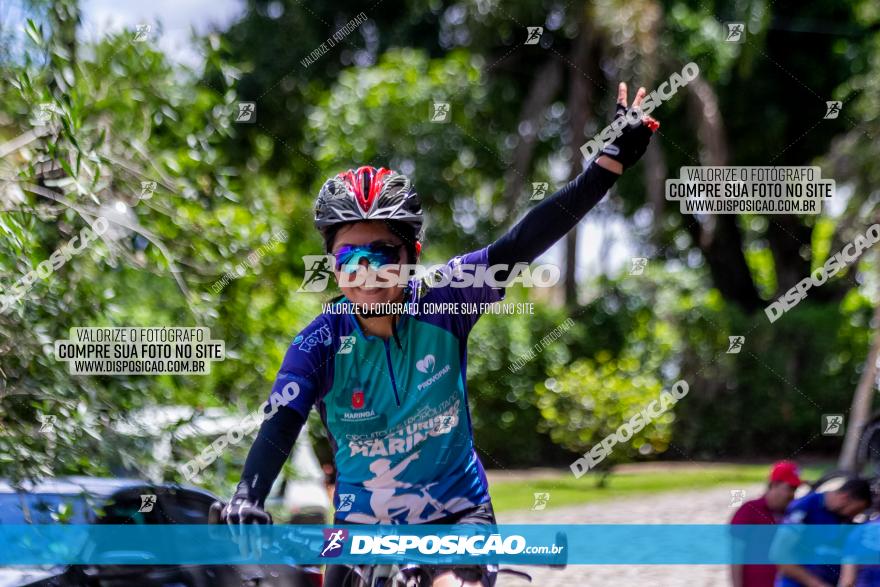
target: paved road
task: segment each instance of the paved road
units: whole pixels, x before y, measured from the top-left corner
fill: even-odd
[[[584,505],[564,507],[541,511],[510,512],[499,514],[499,523],[565,524],[603,523],[608,524],[652,524],[675,523],[710,524],[727,523],[734,510],[729,507],[731,488],[723,487],[705,490],[663,493],[640,498],[629,498]],[[579,565],[560,570],[536,567],[520,567],[533,576],[532,585],[540,587],[594,587],[617,586],[662,587],[722,587],[729,584],[727,567],[707,565],[631,566],[601,566]],[[522,580],[503,576],[496,584],[500,587],[522,587],[529,584]],[[746,490],[746,499],[757,497],[763,489],[761,485],[736,487]]]

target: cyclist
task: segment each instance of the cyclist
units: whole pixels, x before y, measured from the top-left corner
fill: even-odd
[[[293,399],[262,425],[247,458],[239,485],[220,517],[243,536],[243,524],[271,524],[271,518],[263,509],[264,501],[313,405],[318,411],[329,435],[337,470],[334,523],[384,523],[495,524],[486,477],[474,448],[465,382],[467,336],[479,317],[471,313],[353,313],[374,304],[492,303],[503,299],[503,290],[486,285],[467,287],[431,287],[416,278],[390,287],[364,285],[347,287],[341,278],[359,270],[396,268],[389,275],[398,276],[401,264],[415,264],[419,256],[423,215],[419,197],[405,178],[384,168],[360,167],[327,180],[316,201],[315,223],[335,261],[335,273],[343,295],[335,302],[337,311],[324,311],[294,339],[287,352],[271,393]],[[453,259],[446,267],[530,263],[571,230],[590,209],[598,203],[622,172],[640,159],[659,123],[638,109],[646,93],[641,87],[628,110],[626,85],[620,83],[614,127],[620,131],[576,179],[531,209],[511,230],[489,246]],[[434,585],[494,585],[495,567],[433,567]],[[343,585],[350,569],[339,565],[328,567],[325,585]],[[513,274],[504,270],[502,280]]]

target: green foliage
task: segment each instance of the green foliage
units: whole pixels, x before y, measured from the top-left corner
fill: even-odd
[[[764,313],[747,315],[702,284],[706,281],[696,271],[680,270],[676,272],[649,275],[636,287],[630,283],[620,284],[627,305],[644,308],[670,332],[673,352],[668,355],[682,379],[688,382],[691,392],[675,406],[674,455],[692,459],[723,458],[754,454],[790,456],[793,443],[809,444],[813,452],[834,451],[834,439],[817,436],[822,413],[846,413],[869,345],[871,304],[859,291],[851,290],[842,304],[816,302],[808,298],[771,325]],[[738,354],[728,353],[729,336],[745,336],[743,348]],[[647,368],[644,373],[659,373],[664,369]],[[648,337],[645,348],[658,348]]]
[[[453,51],[439,59],[430,59],[421,51],[410,49],[392,49],[385,53],[376,65],[366,70],[346,70],[341,72],[334,85],[321,95],[309,116],[305,137],[307,148],[323,171],[321,180],[334,171],[369,163],[401,170],[411,176],[429,211],[427,233],[429,246],[427,253],[442,261],[458,253],[483,246],[494,225],[492,193],[500,187],[497,180],[487,179],[504,175],[502,134],[487,133],[486,124],[493,104],[489,101],[480,71],[482,60],[464,51]],[[434,101],[449,102],[452,121],[444,124],[430,121]]]
[[[294,304],[285,293],[293,288],[293,259],[307,250],[309,241],[295,237],[270,249],[265,257],[216,295],[211,286],[284,227],[289,235],[303,229],[289,220],[309,208],[308,203],[278,192],[271,176],[242,173],[221,146],[237,131],[232,125],[233,96],[204,87],[147,43],[134,43],[132,31],[106,38],[73,61],[63,50],[47,49],[48,68],[31,60],[4,64],[5,108],[15,122],[0,129],[3,140],[32,137],[2,163],[7,208],[0,218],[0,266],[3,270],[2,295],[12,295],[11,286],[100,216],[110,219],[111,228],[102,239],[58,268],[48,279],[40,279],[0,317],[0,406],[0,475],[16,479],[69,472],[104,473],[124,465],[145,472],[151,468],[151,446],[116,435],[111,425],[123,414],[152,404],[228,405],[231,400],[253,410],[263,400],[292,329],[317,308],[318,299]],[[210,325],[214,339],[226,339],[228,358],[207,377],[72,377],[53,356],[52,341],[66,337],[71,326],[157,325]],[[40,433],[39,414],[57,416],[53,433]],[[157,189],[150,197],[141,199],[141,181],[156,181]],[[48,124],[38,124],[39,110],[52,111]],[[181,453],[184,462],[204,445]],[[170,473],[177,463],[164,463]]]
[[[648,406],[651,401],[658,400],[663,387],[658,379],[642,370],[638,360],[632,357],[615,360],[606,354],[600,354],[595,362],[588,359],[581,360],[556,371],[537,388],[542,415],[546,422],[552,422],[551,438],[573,451],[589,452],[590,448],[617,430],[619,426]],[[667,412],[634,435],[632,439],[615,447],[603,463],[606,467],[615,461],[626,461],[638,455],[645,456],[664,452],[669,441],[674,414]]]
[[[597,316],[609,311],[624,323],[624,336],[614,345],[602,346],[583,356],[592,357],[557,363],[548,369],[546,378],[535,387],[542,419],[541,428],[549,431],[553,440],[572,451],[583,453],[648,406],[651,401],[658,400],[662,390],[669,389],[674,380],[670,377],[678,369],[673,351],[679,334],[647,308],[636,306],[624,290],[612,287],[610,295],[595,303],[591,309]],[[617,446],[603,464],[603,468],[635,457],[661,454],[666,450],[671,436],[675,414],[670,411],[647,425],[628,442]]]

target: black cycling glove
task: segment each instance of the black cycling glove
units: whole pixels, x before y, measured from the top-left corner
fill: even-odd
[[[628,109],[621,104],[617,104],[614,120],[625,119],[625,124],[621,127],[618,135],[611,143],[604,146],[599,153],[621,163],[625,170],[635,164],[645,152],[652,136],[659,124],[654,120],[645,120],[639,108]],[[632,119],[638,119],[638,123],[633,123]]]
[[[219,515],[219,522],[231,525],[229,526],[243,524],[273,524],[272,516],[263,509],[262,505],[254,501],[250,498],[248,488],[246,482],[240,482],[237,487],[235,493],[228,504],[223,507]]]
[[[232,539],[239,547],[241,555],[245,557],[252,556],[259,558],[262,552],[262,537],[259,529],[261,525],[273,524],[272,516],[263,509],[262,505],[251,500],[246,483],[240,482],[235,493],[228,504],[218,501],[214,502],[210,508],[209,515],[209,523],[214,524],[218,523],[227,525]]]

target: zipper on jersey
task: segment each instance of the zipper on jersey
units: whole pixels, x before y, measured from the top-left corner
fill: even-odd
[[[391,381],[394,393],[396,404],[399,408],[400,404],[400,401],[397,387],[393,369],[392,364],[391,354],[389,342],[388,340],[383,339],[383,343],[385,348],[385,352]]]

